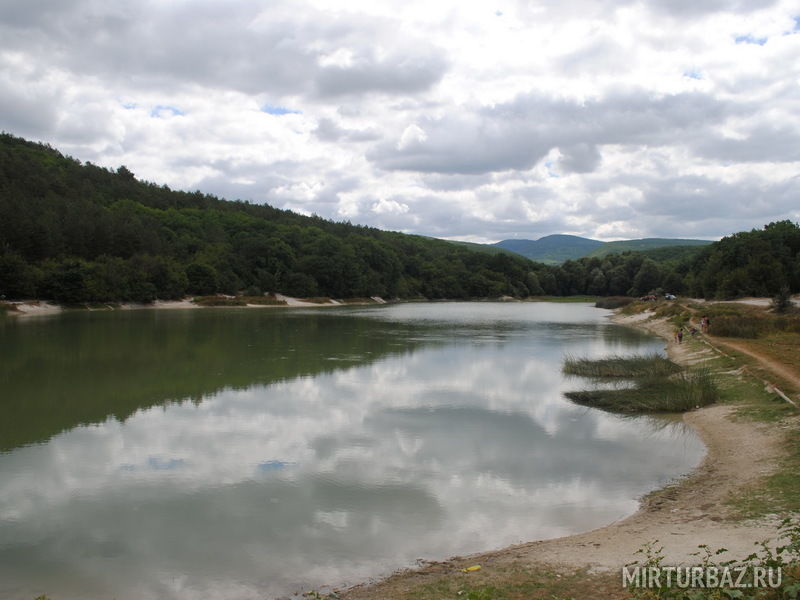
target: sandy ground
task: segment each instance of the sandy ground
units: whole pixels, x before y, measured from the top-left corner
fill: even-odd
[[[55,314],[62,312],[62,307],[42,301],[42,302],[33,301],[29,302],[16,302],[12,303],[16,310],[6,313],[12,316],[39,316]]]
[[[771,305],[772,299],[770,298],[756,297],[746,297],[733,300],[716,300],[690,299],[694,302],[699,303],[715,304],[724,303],[736,303],[747,304],[755,306],[767,307]],[[800,294],[791,296],[791,300],[796,306],[800,306]]]
[[[181,300],[173,301],[164,301],[158,300],[150,304],[123,303],[114,307],[110,305],[106,308],[90,308],[84,310],[109,310],[113,309],[126,310],[151,309],[165,310],[178,309],[192,309],[205,308],[194,303],[189,298]],[[36,301],[12,302],[16,310],[8,312],[10,316],[23,317],[40,316],[57,314],[66,310],[59,305]],[[237,308],[260,308],[311,307],[325,307],[342,306],[346,303],[332,299],[325,303],[317,303],[305,301],[297,298],[276,294],[277,299],[286,301],[286,305],[274,305],[252,304]],[[385,300],[376,296],[371,298],[376,304],[387,304]]]
[[[777,519],[741,522],[724,503],[732,492],[757,482],[773,471],[782,452],[773,430],[762,424],[732,420],[733,407],[719,405],[701,409],[685,414],[684,419],[697,433],[707,447],[707,454],[698,468],[682,479],[647,496],[635,514],[597,530],[561,538],[528,543],[493,552],[428,564],[420,569],[400,572],[382,582],[351,588],[342,596],[348,600],[390,598],[402,590],[473,564],[479,564],[486,568],[510,564],[540,565],[549,569],[588,567],[592,570],[616,570],[640,558],[636,551],[655,539],[663,548],[665,565],[698,564],[698,544],[707,544],[711,549],[726,548],[730,551],[721,558],[744,558],[755,550],[756,543],[777,536]],[[649,330],[666,338],[669,357],[682,364],[695,364],[711,357],[713,352],[709,347],[696,350],[672,341],[672,328],[665,322],[648,320],[648,314],[614,318],[616,322]]]

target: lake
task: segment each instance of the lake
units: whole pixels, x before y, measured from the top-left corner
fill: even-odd
[[[52,599],[243,599],[288,596],[322,586],[352,584],[414,564],[416,559],[437,559],[596,528],[637,510],[637,497],[692,469],[703,456],[703,445],[679,420],[625,418],[571,404],[562,392],[586,387],[587,382],[560,374],[563,357],[647,353],[663,349],[663,341],[609,322],[609,312],[583,304],[537,303],[411,303],[384,306],[317,309],[230,309],[70,312],[50,317],[0,320],[0,599],[24,599],[47,593]]]

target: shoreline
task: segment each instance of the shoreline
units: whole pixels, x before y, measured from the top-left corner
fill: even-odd
[[[576,302],[592,302],[596,300],[583,296],[550,297],[546,296],[520,299],[506,296],[494,298],[446,299],[426,299],[422,298],[386,300],[378,296],[363,298],[328,299],[324,302],[312,302],[307,299],[292,297],[280,294],[275,294],[276,299],[284,301],[286,304],[262,304],[250,303],[243,305],[204,305],[194,302],[194,297],[186,297],[180,300],[156,300],[150,304],[138,303],[98,303],[94,306],[64,306],[43,300],[6,301],[2,303],[11,308],[4,314],[19,318],[52,315],[70,311],[80,311],[153,310],[200,309],[226,308],[245,309],[325,308],[349,306],[375,306],[399,303],[430,302],[491,302],[512,303],[545,302],[571,303]],[[221,298],[234,299],[234,296],[220,296]]]
[[[138,303],[109,303],[104,306],[86,306],[66,307],[45,301],[30,300],[6,303],[13,309],[6,312],[7,315],[20,318],[60,314],[69,311],[81,311],[90,312],[103,311],[150,310],[173,310],[227,308],[246,309],[321,308],[351,306],[367,306],[388,304],[388,302],[379,297],[371,298],[369,302],[365,300],[354,301],[350,300],[331,300],[327,302],[311,302],[297,298],[279,295],[277,299],[285,301],[285,304],[258,304],[206,306],[196,303],[189,297],[179,300],[157,300],[150,304]]]
[[[706,447],[706,453],[699,465],[682,477],[645,495],[633,514],[594,530],[562,537],[528,542],[496,550],[431,562],[419,568],[402,569],[384,579],[361,583],[338,593],[343,600],[375,600],[398,596],[419,585],[433,584],[445,577],[452,577],[470,565],[481,564],[483,573],[511,568],[546,569],[557,573],[585,569],[589,574],[618,572],[624,566],[642,557],[637,552],[646,544],[657,540],[663,548],[664,565],[697,564],[698,545],[707,544],[710,549],[727,548],[725,559],[742,559],[752,553],[756,543],[777,537],[779,518],[743,520],[725,503],[733,492],[754,484],[775,470],[782,453],[777,436],[765,424],[731,419],[736,407],[722,403],[682,414],[682,419],[698,436]],[[625,317],[617,312],[609,317],[615,323],[648,331],[664,339],[668,356],[681,365],[698,364],[714,356],[711,349],[689,350],[688,345],[673,343],[670,325],[663,320],[649,320],[649,313]]]

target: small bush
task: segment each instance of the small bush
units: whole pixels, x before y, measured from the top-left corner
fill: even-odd
[[[793,306],[790,289],[787,285],[784,285],[776,295],[772,298],[771,307],[775,313],[786,313]]]

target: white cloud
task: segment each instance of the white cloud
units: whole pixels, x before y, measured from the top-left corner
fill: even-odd
[[[50,143],[77,158],[112,167],[126,164],[140,177],[179,188],[205,191],[377,226],[454,238],[490,240],[565,232],[601,237],[686,234],[712,238],[798,215],[789,202],[800,166],[800,41],[798,0],[677,1],[546,0],[535,4],[511,0],[493,6],[454,2],[313,0],[285,2],[185,0],[176,4],[142,0],[121,4],[86,0],[19,2],[1,0],[0,129]],[[620,201],[629,191],[641,199],[626,206]],[[689,203],[694,217],[684,224]]]

